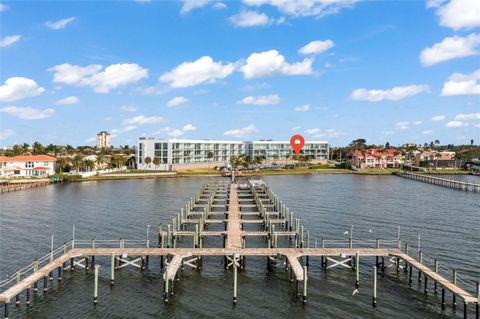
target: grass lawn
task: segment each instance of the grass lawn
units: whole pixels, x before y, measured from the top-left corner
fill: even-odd
[[[365,168],[367,169],[363,169],[355,171],[354,170],[354,174],[367,175],[390,175],[396,172],[398,172],[401,170],[398,168]]]

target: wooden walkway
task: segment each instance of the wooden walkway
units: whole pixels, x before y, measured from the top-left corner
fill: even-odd
[[[210,185],[205,183],[167,228],[167,233],[159,226],[159,247],[151,247],[150,241],[97,241],[93,243],[75,240],[54,251],[62,253],[30,273],[17,272],[17,279],[14,284],[0,292],[0,302],[5,302],[5,317],[8,318],[8,305],[14,298],[19,305],[19,295],[26,291],[28,301],[30,288],[38,286],[37,282],[43,279],[45,289],[47,284],[47,277],[51,277],[54,271],[74,270],[75,266],[92,269],[94,257],[111,258],[111,285],[114,281],[115,270],[128,266],[134,266],[144,270],[148,265],[148,257],[160,258],[163,270],[164,298],[167,303],[180,269],[186,266],[201,269],[202,257],[207,256],[223,257],[226,269],[232,268],[234,272],[234,304],[237,299],[237,268],[243,269],[245,256],[266,257],[269,268],[272,262],[286,265],[291,271],[291,280],[302,283],[303,289],[302,298],[306,303],[308,257],[322,257],[322,267],[325,271],[334,267],[354,268],[355,262],[364,257],[377,257],[376,269],[380,267],[378,259],[397,259],[397,270],[401,263],[410,266],[410,278],[413,268],[442,287],[465,302],[465,317],[468,304],[478,304],[480,299],[408,254],[408,247],[405,252],[399,248],[403,246],[399,240],[391,241],[350,242],[346,245],[337,241],[321,241],[321,247],[311,247],[309,235],[299,221],[267,186],[259,186],[253,183],[247,188],[236,183]],[[203,237],[220,236],[224,238],[224,248],[202,247]],[[244,247],[246,237],[264,237],[267,247],[259,248]],[[178,248],[176,242],[183,239],[193,240],[192,247]],[[225,230],[204,230],[207,225],[218,228],[218,224],[226,224]],[[216,212],[211,210],[220,206],[228,207],[228,211]],[[260,230],[243,230],[243,225],[252,225]],[[258,209],[258,211],[241,212],[241,207]],[[212,219],[213,216],[226,215],[227,219]],[[228,205],[215,204],[218,200],[228,201]],[[257,204],[239,204],[239,197],[244,202],[253,202]],[[359,273],[356,267],[356,286],[359,282]],[[376,285],[374,291],[374,305],[376,305]],[[278,240],[279,236],[284,239],[281,244]],[[245,215],[252,219],[241,219]],[[89,268],[87,260],[91,260]]]

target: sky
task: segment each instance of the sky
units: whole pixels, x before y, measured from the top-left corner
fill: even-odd
[[[365,138],[368,143],[399,145],[406,143],[423,143],[438,140],[443,144],[480,144],[480,0],[380,1],[333,0],[153,1],[126,1],[2,1],[0,7],[0,142],[1,146],[38,141],[45,144],[95,145],[95,134],[104,129],[112,134],[112,145],[135,145],[140,137],[237,140],[241,141],[263,139],[288,140],[293,134],[301,134],[308,140],[328,141],[332,146],[343,146],[358,138]]]

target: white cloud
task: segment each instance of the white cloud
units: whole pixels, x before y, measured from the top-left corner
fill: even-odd
[[[161,86],[151,86],[147,87],[139,87],[134,90],[142,95],[160,95],[165,93],[169,91],[170,89],[169,87]]]
[[[459,114],[455,116],[455,119],[458,120],[480,120],[480,113],[472,113],[470,114]]]
[[[296,17],[313,16],[322,17],[331,14],[338,13],[341,9],[352,7],[354,3],[359,0],[243,0],[244,3],[251,6],[255,6],[270,5],[276,7],[281,12],[288,15]]]
[[[470,74],[455,73],[450,76],[448,81],[444,83],[443,88],[441,94],[443,96],[466,95],[480,95],[480,68]]]
[[[125,112],[136,112],[138,110],[135,106],[131,105],[124,105],[120,107],[120,111],[121,110]]]
[[[184,132],[182,130],[178,129],[173,129],[169,131],[167,131],[167,135],[171,136],[172,137],[178,137],[184,134]]]
[[[433,131],[431,130],[426,130],[421,132],[423,133],[421,134],[428,135],[429,135],[433,133]]]
[[[420,125],[424,123],[421,121],[416,121],[412,124],[416,125]]]
[[[2,12],[8,10],[9,7],[8,6],[4,4],[0,4],[0,12]]]
[[[227,136],[231,136],[239,138],[247,137],[259,131],[258,130],[253,124],[251,124],[248,126],[243,128],[237,129],[228,130],[224,132],[224,135]]]
[[[44,24],[49,28],[55,30],[59,30],[64,28],[69,24],[76,20],[76,17],[71,17],[63,19],[53,22],[51,22],[49,21]]]
[[[461,127],[465,125],[462,121],[449,121],[446,125],[446,127],[454,128]]]
[[[16,34],[16,35],[5,36],[4,38],[0,39],[0,47],[7,47],[17,42],[21,39],[21,35]]]
[[[395,123],[395,126],[397,130],[407,130],[409,127],[410,123],[405,121],[402,121]]]
[[[444,4],[444,3],[448,1],[449,0],[428,0],[426,3],[426,7],[429,8],[437,8]]]
[[[7,106],[0,109],[0,111],[11,115],[18,118],[28,120],[35,120],[42,119],[50,117],[54,114],[54,109],[48,108],[43,110],[30,107],[21,107],[11,106]]]
[[[446,119],[446,116],[444,115],[438,115],[431,117],[430,120],[433,121],[442,121]]]
[[[242,27],[263,26],[268,25],[271,21],[269,17],[265,14],[254,11],[248,11],[242,10],[238,13],[230,17],[229,20],[234,26],[238,27]]]
[[[191,11],[191,10],[203,7],[212,2],[214,0],[181,0],[182,4],[181,13],[184,14],[185,14]]]
[[[15,132],[14,131],[9,129],[5,129],[5,130],[0,131],[0,140],[6,139],[7,138],[15,134]]]
[[[45,89],[41,87],[33,80],[28,78],[22,77],[11,77],[5,81],[4,85],[0,86],[0,101],[14,101],[22,99],[39,95],[43,93]]]
[[[182,96],[178,96],[173,98],[167,102],[167,107],[173,108],[174,107],[187,103],[189,100],[186,98]]]
[[[124,126],[124,127],[119,129],[115,128],[110,131],[112,139],[114,137],[116,137],[120,134],[132,131],[138,128],[134,125],[127,125],[129,126]]]
[[[155,116],[147,117],[143,115],[139,115],[134,117],[125,119],[122,124],[129,125],[137,125],[152,124],[156,124],[160,123],[164,121],[162,117],[158,116]]]
[[[310,105],[308,104],[306,104],[302,106],[298,106],[293,109],[297,112],[306,112],[310,110]]]
[[[298,50],[299,53],[305,55],[312,55],[319,54],[326,51],[331,48],[334,47],[334,42],[331,40],[314,40],[316,41],[312,41]]]
[[[241,90],[246,91],[253,91],[258,90],[267,89],[271,87],[270,84],[269,84],[265,82],[260,82],[256,83],[248,84],[241,88]]]
[[[187,124],[181,129],[185,132],[191,131],[195,131],[197,129],[194,125],[190,124]]]
[[[331,128],[324,130],[319,129],[321,128],[312,128],[314,129],[309,129],[305,130],[305,134],[309,135],[313,138],[335,138],[340,136],[344,133]]]
[[[232,74],[235,68],[232,63],[225,64],[221,62],[214,62],[210,56],[204,56],[193,62],[184,62],[172,70],[160,76],[159,80],[163,82],[169,83],[170,86],[174,88],[181,88],[193,86],[205,83],[214,83],[216,80],[225,78],[231,74]]]
[[[302,126],[296,126],[292,128],[291,131],[294,132],[298,131],[301,127]]]
[[[226,9],[227,7],[225,3],[221,2],[217,2],[213,4],[212,7],[212,8],[217,9]]]
[[[278,104],[281,100],[278,94],[271,94],[273,95],[259,96],[250,96],[246,97],[241,100],[237,101],[238,104],[262,105],[271,105]]]
[[[403,99],[407,97],[416,95],[425,92],[429,92],[429,87],[426,85],[411,85],[407,86],[400,86],[385,90],[368,90],[364,88],[359,89],[355,90],[351,93],[351,98],[354,100],[364,101],[377,102],[384,100],[394,100],[394,101]]]
[[[424,49],[421,53],[419,58],[423,66],[430,66],[445,61],[453,59],[476,55],[480,52],[476,49],[480,46],[480,35],[473,33],[465,37],[454,36],[445,38],[445,39],[429,48]]]
[[[432,7],[437,7],[436,12],[440,19],[440,25],[451,28],[455,30],[464,29],[471,29],[480,26],[480,1],[474,0],[451,0],[449,1],[430,1],[428,4]]]
[[[58,105],[69,105],[79,103],[79,101],[78,97],[74,96],[70,96],[59,100],[55,103]]]
[[[107,93],[114,89],[124,86],[128,84],[137,82],[142,79],[148,77],[148,70],[141,67],[137,64],[114,64],[107,67],[101,72],[102,66],[100,65],[89,65],[84,67],[70,64],[61,64],[49,69],[49,70],[54,72],[54,77],[53,82],[58,83],[62,83],[70,85],[85,86],[89,86],[96,92],[103,93]]]
[[[244,73],[244,77],[247,79],[270,76],[275,74],[292,75],[305,75],[312,74],[312,67],[313,59],[309,58],[304,59],[302,62],[291,63],[291,64],[285,61],[285,57],[276,50],[271,50],[258,53],[253,53],[246,59],[246,64],[242,66],[240,70]]]

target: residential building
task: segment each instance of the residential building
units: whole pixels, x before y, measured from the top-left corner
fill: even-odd
[[[15,177],[47,177],[47,176],[55,173],[55,168],[56,158],[51,156],[45,155],[29,155],[25,156],[16,156],[12,157],[0,156],[0,177],[6,178]]]
[[[415,159],[415,166],[419,167],[436,168],[453,168],[457,166],[457,162],[455,159],[456,152],[446,151],[425,150],[427,151],[417,152]]]
[[[252,158],[259,156],[266,161],[279,161],[291,159],[296,155],[289,141],[258,140],[260,141],[253,141],[245,142],[246,154]],[[329,144],[325,141],[306,141],[299,155],[308,156],[313,162],[317,161],[328,160],[329,156]]]
[[[399,167],[402,160],[400,156],[395,149],[373,149],[359,150],[354,150],[352,158],[352,166],[353,166],[359,169],[370,168],[390,168]]]
[[[136,155],[137,168],[143,169],[174,170],[195,167],[205,167],[211,165],[224,165],[229,163],[231,157],[245,154],[251,157],[260,156],[263,160],[270,161],[279,161],[286,160],[293,157],[295,153],[291,147],[289,141],[276,141],[268,140],[243,142],[235,141],[207,140],[183,140],[171,139],[167,140],[141,137],[139,140]],[[312,162],[324,161],[328,160],[329,146],[327,142],[321,141],[307,141],[300,154],[311,158]],[[160,164],[156,165],[152,162],[155,157],[159,158]],[[150,165],[145,163],[147,156],[151,161]]]
[[[110,148],[111,146],[110,139],[110,135],[109,133],[105,131],[102,131],[98,133],[96,139],[96,147],[99,149],[106,148]]]
[[[137,167],[142,169],[175,170],[185,168],[195,167],[199,164],[218,165],[224,165],[229,161],[231,156],[237,156],[245,153],[244,143],[236,141],[202,140],[157,139],[143,137],[139,139],[136,154]],[[159,158],[160,164],[156,166],[153,162],[153,158]],[[144,163],[147,157],[151,159],[151,163]]]

